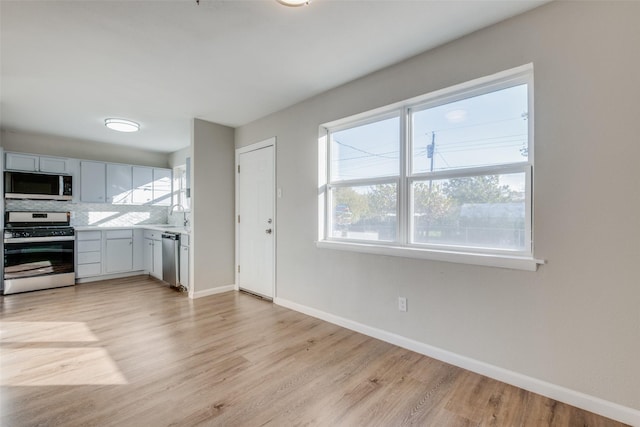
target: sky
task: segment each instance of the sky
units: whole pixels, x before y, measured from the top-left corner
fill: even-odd
[[[497,91],[430,108],[414,108],[411,117],[410,133],[412,141],[411,154],[412,173],[418,173],[528,161],[528,111],[527,84],[522,84]],[[339,181],[352,179],[395,176],[399,174],[400,115],[383,120],[332,133],[331,146],[331,168],[332,180]],[[428,156],[428,146],[435,141],[433,160]]]

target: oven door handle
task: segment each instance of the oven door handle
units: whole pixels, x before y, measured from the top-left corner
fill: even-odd
[[[50,236],[46,237],[37,237],[15,238],[4,238],[4,245],[15,243],[34,243],[43,242],[66,241],[71,241],[75,240],[75,236]]]

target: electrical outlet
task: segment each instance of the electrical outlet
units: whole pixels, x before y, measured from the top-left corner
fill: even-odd
[[[407,310],[407,301],[406,297],[398,297],[398,310],[404,312],[408,311]]]

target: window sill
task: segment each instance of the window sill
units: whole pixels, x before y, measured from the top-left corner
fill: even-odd
[[[529,271],[536,271],[538,266],[546,261],[524,256],[519,256],[447,251],[391,246],[384,246],[372,244],[330,241],[324,240],[315,242],[318,248],[340,250],[373,254],[440,261],[502,268]]]

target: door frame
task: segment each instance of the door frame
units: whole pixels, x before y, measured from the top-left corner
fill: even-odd
[[[238,175],[238,171],[240,163],[240,155],[272,146],[273,150],[272,178],[273,188],[273,225],[274,230],[272,242],[273,260],[272,271],[273,301],[277,296],[277,284],[276,280],[277,252],[276,253],[278,228],[277,219],[277,196],[278,190],[276,186],[277,151],[276,138],[275,136],[265,140],[235,149],[235,166],[234,170],[235,178],[235,216],[234,220],[235,226],[235,263],[234,267],[235,281],[235,290],[239,291],[239,275],[238,270],[240,251],[240,238],[238,218],[240,210],[239,202],[240,198],[240,183]]]

